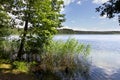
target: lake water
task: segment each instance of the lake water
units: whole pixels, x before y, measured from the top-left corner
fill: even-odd
[[[89,61],[90,59],[92,63],[91,64],[90,70],[89,75],[90,73],[90,78],[87,80],[120,80],[120,35],[58,35],[54,36],[54,39],[57,40],[62,40],[64,41],[70,38],[74,38],[78,40],[81,43],[83,43],[87,45],[87,44],[91,45],[91,49],[90,54],[88,57]],[[79,80],[78,78],[77,80]]]

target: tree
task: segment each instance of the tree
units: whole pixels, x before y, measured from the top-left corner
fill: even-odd
[[[107,15],[108,18],[112,18],[116,16],[117,14],[118,16],[118,20],[120,24],[120,0],[109,0],[109,1],[103,4],[97,8],[96,7],[96,11],[102,13],[100,15],[102,16]]]
[[[10,18],[7,14],[7,13],[2,4],[6,2],[7,1],[3,1],[1,2],[0,3],[0,40],[1,42],[1,37],[6,37],[4,36],[8,35],[9,31],[8,33],[8,29],[10,26],[10,22],[9,24]]]
[[[0,0],[0,50],[1,54],[0,52],[0,58],[3,52],[3,44],[4,46],[3,41],[5,41],[5,38],[4,37],[8,36],[10,34],[9,29],[11,27],[10,22],[10,17],[8,16],[6,11],[3,5],[4,4],[7,2],[6,0],[2,1]]]
[[[49,44],[49,40],[52,36],[52,35],[56,33],[56,28],[61,26],[61,24],[64,20],[64,15],[60,13],[61,7],[62,9],[63,1],[61,0],[10,0],[7,5],[4,5],[5,8],[8,13],[13,16],[11,16],[11,21],[14,26],[19,25],[24,27],[24,31],[21,33],[20,44],[18,54],[18,59],[20,59],[24,51],[25,45],[27,45],[27,48],[34,50],[36,50],[36,48],[38,48],[42,51],[43,46]]]

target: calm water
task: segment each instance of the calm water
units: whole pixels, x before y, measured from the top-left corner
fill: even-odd
[[[57,35],[53,38],[56,40],[64,40],[64,41],[70,38],[74,38],[78,40],[80,43],[89,44],[91,45],[91,51],[89,57],[89,61],[90,59],[92,63],[91,64],[90,70],[89,75],[90,73],[90,78],[87,80],[120,80],[120,35]],[[85,80],[83,79],[75,79],[78,80]]]

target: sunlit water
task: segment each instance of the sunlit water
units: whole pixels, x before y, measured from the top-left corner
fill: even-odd
[[[55,37],[54,35],[54,40],[62,40],[64,41],[70,38],[74,38],[78,40],[80,43],[89,44],[91,45],[91,49],[89,57],[89,61],[90,59],[92,63],[91,62],[90,73],[89,71],[90,76],[88,80],[120,80],[120,35],[56,35]],[[85,80],[83,79],[75,79],[78,80]]]

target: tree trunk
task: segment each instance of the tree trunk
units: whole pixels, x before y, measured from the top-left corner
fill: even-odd
[[[26,34],[27,36],[28,24],[28,18],[25,22],[24,31],[21,41],[18,53],[17,57],[20,61],[22,55],[24,54],[23,51],[25,42]]]

